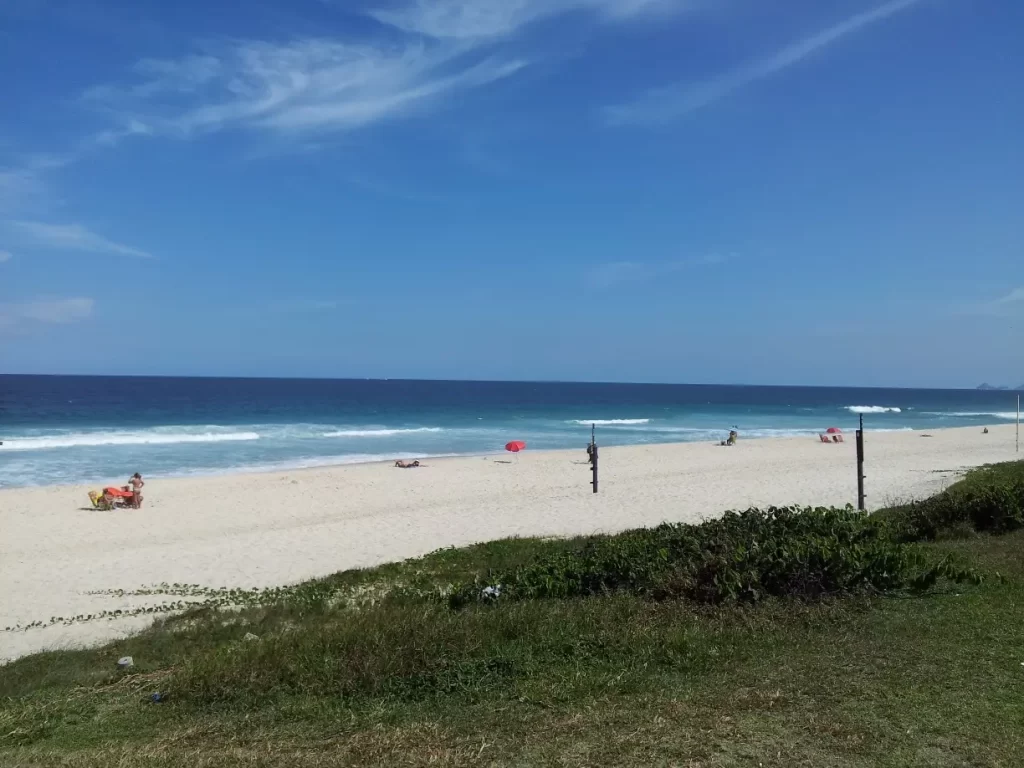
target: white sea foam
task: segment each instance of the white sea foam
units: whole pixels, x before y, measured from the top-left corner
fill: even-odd
[[[603,420],[599,419],[595,420],[571,420],[566,423],[568,423],[586,426],[594,425],[597,426],[617,426],[640,425],[644,425],[649,423],[651,419],[644,418],[640,419],[611,419]]]
[[[403,428],[351,429],[339,430],[323,433],[321,437],[383,437],[404,434],[431,433],[439,433],[445,431],[441,428],[433,427],[424,427],[422,428]]]
[[[852,406],[846,406],[845,409],[853,413],[862,414],[902,413],[900,407],[891,407],[872,405],[854,405]]]
[[[5,439],[0,447],[0,451],[26,451],[84,447],[138,445],[162,445],[188,443],[211,443],[260,440],[260,434],[251,431],[237,432],[182,432],[144,431],[142,432],[104,432],[72,433],[43,436],[19,437]]]
[[[700,435],[698,436],[711,435],[728,434],[730,428],[702,427],[666,426],[652,426],[639,431],[645,435]]]
[[[972,418],[994,418],[1015,421],[1017,417],[1016,412],[1010,411],[1005,412],[929,412],[925,415],[938,416]]]

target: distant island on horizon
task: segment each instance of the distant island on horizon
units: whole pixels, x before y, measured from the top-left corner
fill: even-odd
[[[1024,384],[1018,385],[1017,387],[1013,388],[1006,386],[996,386],[986,383],[982,383],[975,389],[985,391],[1024,391]]]

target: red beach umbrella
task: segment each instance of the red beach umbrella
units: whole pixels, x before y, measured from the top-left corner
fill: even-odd
[[[511,441],[505,445],[505,450],[514,453],[518,453],[526,448],[526,443],[522,441]]]
[[[827,429],[827,433],[830,434],[842,434],[842,430],[839,428],[835,427],[831,427]]]

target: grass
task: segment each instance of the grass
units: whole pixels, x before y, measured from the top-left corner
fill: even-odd
[[[1024,635],[1024,530],[998,535],[979,534],[960,525],[931,541],[909,545],[930,560],[953,556],[988,576],[978,587],[941,582],[923,597],[899,590],[816,600],[768,599],[753,605],[737,601],[711,606],[688,600],[656,600],[626,590],[589,597],[519,600],[452,610],[436,591],[606,543],[617,537],[565,541],[511,540],[440,552],[414,561],[334,575],[225,612],[212,604],[163,621],[149,631],[99,649],[38,654],[0,668],[0,765],[53,766],[615,765],[620,766],[1024,766]],[[1021,480],[1024,465],[1017,463],[977,471],[946,492],[954,495]],[[131,654],[137,666],[128,674],[116,671],[116,659]],[[149,702],[157,690],[168,697],[165,703]]]

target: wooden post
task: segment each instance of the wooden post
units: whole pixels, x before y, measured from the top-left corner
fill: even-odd
[[[858,497],[858,509],[861,511],[866,511],[865,500],[864,479],[864,442],[863,415],[860,414],[859,427],[856,433],[857,473]]]
[[[594,494],[598,494],[598,448],[596,444],[596,439],[595,435],[596,431],[596,425],[592,425],[592,438],[590,455],[592,467],[592,489]]]

